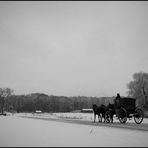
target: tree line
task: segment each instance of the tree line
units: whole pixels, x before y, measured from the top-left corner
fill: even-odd
[[[92,104],[102,104],[107,105],[110,101],[110,104],[113,100],[113,97],[107,98],[109,97],[91,97],[79,96],[75,97],[57,96],[51,95],[49,96],[45,94],[37,93],[31,93],[33,94],[25,95],[13,95],[9,97],[5,100],[5,105],[4,107],[6,111],[11,112],[33,112],[37,110],[41,110],[43,112],[69,112],[77,110],[80,110],[84,108],[92,108]]]

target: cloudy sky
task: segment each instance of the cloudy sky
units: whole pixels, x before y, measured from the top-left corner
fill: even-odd
[[[15,94],[24,94],[38,92],[50,95],[57,95],[76,96],[80,95],[89,96],[113,96],[118,92],[122,95],[127,95],[127,85],[132,79],[132,75],[136,72],[148,72],[148,1],[103,1],[52,1],[1,1],[0,4],[0,81],[0,87],[8,87],[13,89]]]

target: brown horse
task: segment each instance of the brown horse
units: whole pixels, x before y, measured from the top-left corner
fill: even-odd
[[[105,105],[101,104],[103,105],[98,106],[95,104],[93,104],[93,108],[92,106],[94,113],[94,123],[96,120],[96,115],[98,115],[98,122],[102,122],[102,118],[104,118],[104,123],[105,121],[105,115],[106,109],[107,109]]]
[[[113,117],[115,113],[116,115],[115,109],[115,105],[114,104],[110,104],[110,102],[107,106],[106,113],[109,117],[109,120],[112,124],[113,122]]]

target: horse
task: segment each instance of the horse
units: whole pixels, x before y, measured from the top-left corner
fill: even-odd
[[[105,118],[106,106],[102,104],[103,105],[98,106],[95,104],[93,104],[93,108],[92,106],[94,113],[94,123],[96,119],[96,115],[98,115],[98,122],[102,122],[102,118],[104,118],[104,122],[105,122]]]
[[[109,119],[112,124],[113,122],[113,117],[115,113],[116,115],[115,106],[114,104],[110,104],[110,103],[107,105],[106,114],[110,116],[108,117],[111,119]]]

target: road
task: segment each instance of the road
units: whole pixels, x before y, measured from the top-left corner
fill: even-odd
[[[55,118],[51,118],[37,117],[21,116],[20,117],[26,118],[30,118],[43,120],[52,121],[62,122],[69,123],[81,124],[86,125],[98,126],[102,126],[116,128],[120,128],[134,130],[139,130],[143,131],[148,132],[148,124],[146,123],[137,124],[135,123],[128,123],[122,124],[118,122],[110,123],[101,123],[95,122],[95,123],[91,121],[80,120],[76,119],[69,119],[59,118],[61,119]]]

